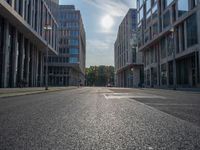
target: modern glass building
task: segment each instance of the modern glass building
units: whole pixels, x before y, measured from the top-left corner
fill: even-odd
[[[51,12],[56,20],[58,19],[59,5],[59,0],[45,0],[45,1],[47,4]]]
[[[145,85],[148,87],[199,87],[200,85],[200,18],[200,4],[199,0],[137,0],[138,14],[138,31],[139,39],[138,43],[139,49],[143,53],[144,59]]]
[[[122,22],[119,27],[117,38],[114,46],[115,48],[114,52],[115,56],[115,85],[119,87],[138,87],[142,82],[143,67],[142,62],[142,56],[140,52],[138,52],[137,43],[137,35],[136,31],[137,23],[137,10],[135,9],[130,9],[124,18]]]
[[[58,25],[48,6],[44,0],[1,0],[0,3],[0,87],[16,87],[21,86],[22,82],[26,86],[43,86],[44,55],[46,51],[48,42],[48,49],[51,54],[57,54],[58,48],[58,42],[56,33]],[[45,32],[44,28],[47,24],[51,26],[52,30]]]
[[[86,40],[84,27],[80,11],[75,9],[75,6],[71,5],[60,5],[59,8],[59,55],[57,56],[53,56],[49,57],[49,84],[52,86],[73,86],[86,83],[85,82],[85,66],[86,44]]]

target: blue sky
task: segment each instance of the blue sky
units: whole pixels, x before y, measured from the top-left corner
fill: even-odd
[[[71,5],[71,4],[75,5],[76,9],[80,10],[82,15],[83,20],[86,32],[87,44],[86,65],[87,67],[93,65],[114,65],[114,43],[116,39],[118,28],[118,27],[124,16],[127,12],[129,8],[135,8],[136,6],[136,0],[60,0],[60,4],[62,4]]]

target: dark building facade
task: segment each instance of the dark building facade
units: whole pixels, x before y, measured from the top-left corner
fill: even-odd
[[[47,4],[51,12],[56,20],[58,19],[59,3],[59,0],[45,0],[45,1]]]
[[[72,86],[85,83],[85,69],[86,41],[85,32],[84,28],[80,11],[75,9],[76,8],[72,5],[60,5],[59,8],[59,55],[57,56],[50,56],[49,59],[49,85],[54,86]]]
[[[199,0],[137,0],[138,12],[138,33],[139,39],[138,43],[139,47],[139,50],[143,52],[144,58],[145,86],[150,87],[200,87],[200,4]]]
[[[138,85],[142,83],[143,66],[142,61],[142,56],[140,52],[138,52],[137,41],[137,35],[136,31],[137,23],[137,10],[135,9],[130,9],[124,18],[119,27],[119,28],[116,41],[114,46],[115,70],[115,85],[118,87],[138,87]]]
[[[18,87],[23,82],[27,86],[31,86],[31,87],[43,85],[44,59],[44,54],[46,51],[47,45],[46,47],[48,41],[48,49],[51,54],[57,54],[58,48],[58,42],[56,32],[58,27],[57,23],[48,6],[44,0],[1,0],[0,3],[0,88],[14,87]],[[48,23],[52,29],[48,32],[44,32],[44,27]]]

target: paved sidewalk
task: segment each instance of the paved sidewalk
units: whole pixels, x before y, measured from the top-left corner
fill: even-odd
[[[49,87],[49,90],[45,90],[45,87],[41,87],[27,88],[4,88],[0,89],[0,98],[10,97],[19,96],[25,95],[36,94],[50,92],[60,91],[64,90],[68,90],[78,88],[76,87],[71,86],[69,87]]]

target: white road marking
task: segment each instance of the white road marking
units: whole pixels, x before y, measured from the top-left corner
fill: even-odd
[[[152,147],[148,147],[149,150],[153,150],[153,148]]]
[[[103,94],[106,99],[127,99],[134,98],[132,99],[136,98],[140,98],[151,99],[157,98],[162,99],[166,99],[166,97],[149,94],[147,94],[135,93],[134,95],[131,93],[108,93],[110,94],[106,93],[108,94]]]

